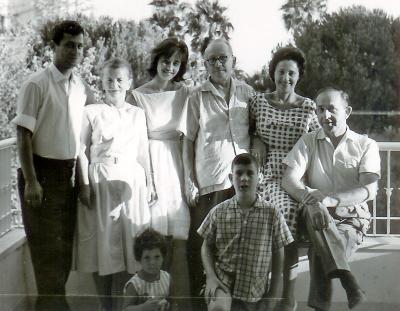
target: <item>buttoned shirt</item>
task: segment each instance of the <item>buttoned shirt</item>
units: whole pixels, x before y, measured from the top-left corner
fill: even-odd
[[[258,197],[246,216],[238,204],[236,196],[214,207],[207,216],[197,232],[205,239],[207,243],[215,246],[215,271],[217,276],[231,291],[231,295],[235,298],[250,302],[256,302],[263,296],[268,284],[268,274],[271,262],[272,252],[292,242],[293,238],[280,211]]]
[[[67,159],[73,159],[78,155],[80,143],[80,133],[82,120],[83,108],[88,98],[91,98],[82,80],[73,73],[69,79],[59,71],[53,63],[47,68],[34,74],[24,83],[20,91],[17,102],[17,116],[11,121],[15,124],[25,128],[32,132],[32,145],[33,153],[43,157],[62,160]]]
[[[361,186],[359,182],[359,177],[361,173],[372,173],[377,174],[380,178],[380,163],[379,148],[375,141],[369,138],[365,135],[358,134],[348,128],[336,148],[333,145],[322,129],[303,135],[289,153],[283,162],[296,171],[296,174],[306,176],[306,185],[314,189],[318,189],[325,195],[349,190]],[[351,206],[345,206],[336,207],[331,213],[334,218],[339,220],[347,218],[352,218],[361,219],[360,228],[365,233],[368,228],[369,220],[371,216],[366,202]]]
[[[193,93],[184,107],[178,127],[178,130],[184,134],[187,138],[195,143],[195,172],[201,195],[230,188],[231,184],[228,177],[231,169],[231,163],[235,155],[249,151],[250,140],[248,132],[249,128],[249,119],[248,102],[253,94],[253,89],[243,82],[231,79],[230,98],[228,104],[208,79],[201,87]]]

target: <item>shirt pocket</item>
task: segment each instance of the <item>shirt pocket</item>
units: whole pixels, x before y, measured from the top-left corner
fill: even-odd
[[[336,170],[339,174],[340,175],[347,180],[356,182],[358,181],[359,161],[355,158],[349,158],[347,159],[341,160],[337,159],[335,163],[335,168]]]

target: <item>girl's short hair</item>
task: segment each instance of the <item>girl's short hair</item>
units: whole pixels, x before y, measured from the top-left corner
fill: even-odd
[[[269,64],[269,74],[271,79],[275,82],[275,78],[274,78],[276,66],[278,65],[278,63],[284,60],[290,60],[295,61],[298,67],[299,71],[299,80],[301,79],[305,71],[306,61],[305,55],[302,50],[298,48],[290,46],[288,46],[279,49],[275,52]]]
[[[127,61],[121,58],[117,57],[112,57],[114,58],[111,58],[104,63],[101,69],[101,77],[104,73],[104,72],[107,68],[114,69],[114,70],[117,69],[123,68],[127,69],[129,78],[131,79],[133,78],[133,74],[131,66]]]
[[[183,75],[186,73],[188,60],[188,48],[185,42],[178,39],[174,37],[171,37],[164,40],[160,43],[152,50],[151,63],[149,69],[148,67],[148,72],[152,78],[157,75],[157,68],[158,62],[161,57],[167,58],[167,59],[171,57],[175,52],[178,52],[180,56],[181,62],[179,70],[175,76],[172,80],[178,82],[183,80]]]
[[[141,260],[144,250],[159,249],[164,258],[167,253],[167,243],[165,238],[162,234],[157,231],[153,229],[149,228],[144,231],[135,238],[134,247],[134,255],[136,260],[139,261]]]

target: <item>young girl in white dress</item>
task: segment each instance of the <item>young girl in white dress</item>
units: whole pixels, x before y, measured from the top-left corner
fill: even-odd
[[[168,272],[161,270],[162,264],[167,252],[167,244],[163,235],[152,229],[148,229],[135,238],[134,250],[134,254],[137,261],[141,263],[141,268],[126,284],[124,288],[124,311],[144,310],[165,311],[169,309],[169,303],[167,299],[170,292],[171,279]]]
[[[185,73],[188,59],[188,50],[185,43],[175,38],[167,38],[153,49],[150,69],[148,70],[153,79],[131,92],[136,105],[144,109],[147,121],[151,160],[154,177],[154,182],[158,200],[151,206],[152,218],[152,228],[165,235],[172,237],[171,265],[169,269],[174,280],[172,291],[174,297],[186,297],[190,296],[189,287],[189,280],[186,249],[186,245],[190,224],[190,214],[182,192],[183,184],[183,168],[181,152],[181,144],[179,132],[176,130],[183,107],[189,96],[189,89],[183,82],[183,77]],[[182,306],[181,310],[189,310],[190,306]]]
[[[143,110],[125,102],[126,92],[132,84],[132,73],[130,65],[124,59],[114,58],[105,63],[101,73],[102,86],[105,92],[105,103],[85,106],[81,138],[81,151],[79,156],[80,180],[80,200],[85,206],[81,205],[78,211],[77,266],[78,271],[93,273],[101,304],[100,310],[112,310],[111,294],[116,295],[122,293],[122,288],[127,278],[126,271],[131,274],[135,273],[138,267],[134,260],[132,245],[135,236],[150,226],[150,212],[148,203],[155,194],[151,175],[146,122]],[[120,291],[112,292],[113,282]]]

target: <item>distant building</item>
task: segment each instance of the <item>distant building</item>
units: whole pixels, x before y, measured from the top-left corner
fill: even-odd
[[[41,11],[41,8],[51,9],[54,15],[82,13],[92,14],[93,8],[93,0],[0,0],[0,32],[4,32],[8,28],[15,23],[20,24],[25,24],[43,15]]]

